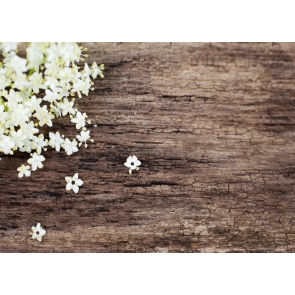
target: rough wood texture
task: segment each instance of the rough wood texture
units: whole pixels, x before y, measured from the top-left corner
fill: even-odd
[[[79,101],[79,106],[93,121],[89,127],[95,143],[71,156],[66,156],[64,152],[47,151],[45,167],[26,179],[18,179],[16,169],[29,158],[19,153],[11,157],[4,156],[0,164],[1,197],[0,202],[0,252],[293,252],[295,248],[295,164],[295,44],[285,43],[216,44],[162,43],[123,44],[91,43],[86,45],[89,49],[89,60],[105,64],[105,80],[95,79],[96,90],[86,99]],[[85,183],[77,194],[65,190],[65,176],[72,176],[77,171]],[[129,176],[128,170],[123,164],[128,156],[134,154],[143,162],[140,171]],[[28,233],[37,222],[41,222],[47,232],[42,243],[31,239]],[[75,137],[76,129],[65,117],[57,128],[64,130],[64,135]]]

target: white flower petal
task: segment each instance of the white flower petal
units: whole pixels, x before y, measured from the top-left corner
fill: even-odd
[[[38,235],[37,238],[38,241],[41,242],[42,242],[42,236]]]
[[[134,154],[132,157],[132,162],[136,162],[137,160],[137,158]]]
[[[73,185],[72,188],[75,193],[78,193],[79,189],[80,188],[76,185]]]
[[[81,186],[83,183],[84,182],[80,179],[79,179],[75,181],[75,184],[79,186]]]
[[[136,166],[140,166],[141,165],[141,161],[137,160],[135,163]]]
[[[40,235],[44,236],[46,233],[47,232],[43,229],[40,230]]]
[[[31,167],[33,168],[30,170],[35,171],[37,170],[37,164],[34,162],[33,162]]]
[[[130,156],[127,158],[128,159],[126,160],[131,162],[132,160],[132,156]]]
[[[70,181],[68,184],[67,182],[66,189],[67,190],[71,190],[72,189],[72,185]]]
[[[67,177],[69,176],[65,177],[66,182],[71,182],[72,181],[72,177]]]
[[[78,180],[78,173],[77,173],[73,176],[73,180]]]
[[[40,231],[41,229],[41,224],[39,222],[36,227],[36,231]]]

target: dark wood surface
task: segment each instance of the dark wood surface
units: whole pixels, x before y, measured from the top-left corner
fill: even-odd
[[[83,43],[89,50],[89,62],[105,63],[105,79],[95,79],[95,90],[86,98],[77,102],[80,110],[87,113],[93,122],[88,126],[95,141],[86,149],[82,148],[72,156],[50,150],[45,155],[44,168],[32,173],[30,178],[18,179],[16,169],[28,159],[28,154],[17,153],[13,156],[1,155],[0,168],[0,252],[293,252],[295,248],[295,65],[295,43],[210,44],[204,43]],[[62,130],[65,136],[73,138],[78,132],[67,116],[54,127],[43,132]],[[65,190],[65,176],[72,176],[77,172],[84,182],[78,194]],[[129,176],[124,163],[128,156],[135,154],[142,162],[141,170]],[[30,227],[41,222],[47,232],[41,244],[29,236]]]

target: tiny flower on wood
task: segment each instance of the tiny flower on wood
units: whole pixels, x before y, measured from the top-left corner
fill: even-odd
[[[127,160],[124,164],[127,168],[131,168],[129,170],[129,174],[131,174],[133,169],[138,170],[141,168],[137,167],[141,165],[141,160],[140,162],[134,154],[133,156],[129,156],[127,159]]]
[[[76,136],[80,142],[79,145],[80,147],[84,141],[85,145],[85,147],[86,149],[88,145],[87,145],[86,141],[89,140],[92,142],[93,142],[93,139],[91,139],[89,133],[90,135],[90,130],[86,131],[81,131],[80,135],[78,135]]]
[[[21,167],[17,168],[17,171],[19,171],[18,177],[20,178],[24,176],[23,175],[29,176],[31,175],[30,166],[26,165],[25,167],[25,165],[21,165]]]
[[[42,237],[46,234],[46,231],[42,228],[40,223],[39,222],[35,228],[34,225],[31,229],[32,231],[33,232],[29,234],[31,234],[33,239],[37,239],[40,243],[42,241]]]
[[[71,190],[71,189],[76,193],[78,193],[79,189],[79,185],[80,187],[83,183],[83,181],[78,177],[78,173],[77,173],[72,177],[68,177],[70,176],[65,177],[66,183],[67,181],[66,190]]]
[[[43,168],[42,160],[43,161],[45,161],[45,157],[43,155],[39,155],[36,153],[30,155],[33,157],[27,160],[27,162],[31,165],[31,169],[32,171],[36,171],[38,166],[38,168]]]

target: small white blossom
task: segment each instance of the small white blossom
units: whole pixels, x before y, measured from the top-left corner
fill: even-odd
[[[40,131],[39,130],[38,128],[35,128],[34,124],[31,120],[29,123],[23,123],[21,127],[21,128],[26,135],[29,140],[32,140],[34,134]]]
[[[2,44],[0,46],[3,52],[6,53],[7,53],[13,50],[14,52],[17,48],[17,44],[19,43],[15,42],[2,42]]]
[[[42,227],[40,223],[39,222],[35,228],[34,225],[31,229],[32,231],[33,232],[29,234],[31,234],[33,239],[37,239],[40,243],[42,241],[42,237],[46,234],[46,232]]]
[[[35,117],[39,120],[39,124],[41,127],[45,124],[51,127],[52,127],[52,121],[50,120],[54,119],[54,116],[47,110],[47,106],[45,104],[42,108],[40,107],[37,109],[35,115],[34,113],[34,117]]]
[[[2,151],[6,154],[13,154],[12,148],[15,146],[15,142],[11,139],[11,137],[4,135],[3,134],[2,138],[0,133],[0,151]]]
[[[77,173],[72,177],[68,177],[70,176],[65,177],[66,183],[67,181],[66,190],[71,190],[71,189],[76,193],[78,193],[79,189],[79,185],[80,187],[83,183],[83,181],[78,177],[78,173]]]
[[[26,72],[27,70],[27,65],[26,67],[27,61],[27,60],[23,58],[21,58],[16,55],[15,55],[7,62],[6,63],[6,67],[10,70],[14,71],[17,75],[21,74],[22,72]]]
[[[136,156],[132,155],[134,156],[130,156],[126,159],[128,160],[123,164],[128,168],[130,168],[129,170],[129,174],[131,174],[133,169],[139,170],[139,169],[138,165],[139,166],[141,165],[141,161],[138,160]]]
[[[80,147],[83,142],[85,143],[85,147],[87,147],[86,141],[90,139],[90,130],[86,131],[82,131],[81,130],[80,135],[76,135],[76,136],[80,142],[79,145]]]
[[[82,97],[81,92],[86,95],[88,95],[89,89],[90,87],[91,89],[91,84],[86,81],[87,80],[82,80],[78,79],[73,85],[72,93],[78,92],[78,97],[80,98]]]
[[[48,89],[45,90],[46,94],[43,99],[45,101],[52,102],[50,103],[57,101],[55,100],[60,100],[62,97],[60,93],[59,94],[60,88],[56,88],[52,91]]]
[[[40,168],[44,167],[43,166],[42,161],[46,160],[45,159],[43,155],[39,155],[36,153],[35,152],[32,156],[32,158],[28,159],[27,162],[31,165],[32,169],[30,170],[34,171],[37,170],[37,167]]]
[[[36,149],[37,153],[38,154],[40,155],[42,151],[42,149],[46,150],[46,148],[48,145],[48,144],[47,140],[44,140],[44,136],[45,135],[41,134],[38,137],[34,136],[33,137],[31,143],[31,147],[32,149]]]
[[[82,129],[80,128],[85,127],[85,125],[86,113],[77,112],[76,117],[76,118],[71,119],[72,124],[73,123],[76,123],[76,129]]]
[[[42,101],[42,100],[40,97],[38,100],[34,94],[31,98],[24,103],[25,106],[29,107],[31,112],[33,112],[38,109],[40,108],[40,104]]]
[[[62,111],[62,115],[64,116],[68,114],[68,113],[72,115],[74,115],[76,113],[73,107],[74,106],[74,102],[73,101],[69,101],[66,97],[63,101],[64,102],[58,103],[58,108]]]
[[[36,93],[38,94],[39,93],[39,89],[46,89],[46,87],[43,83],[43,79],[44,80],[41,73],[35,72],[29,77],[30,85],[29,87]]]
[[[69,155],[73,154],[73,153],[78,151],[78,147],[77,149],[78,142],[74,139],[75,140],[71,141],[67,138],[66,138],[62,146],[66,152],[68,156]]]
[[[44,58],[44,48],[47,46],[43,43],[39,42],[32,42],[28,48],[26,50],[27,54],[28,66],[29,69],[33,68],[36,70],[38,70]]]
[[[24,176],[23,175],[29,176],[31,175],[30,166],[21,165],[21,167],[17,168],[17,171],[19,171],[18,177],[20,178]]]
[[[91,76],[95,79],[97,76],[98,75],[102,78],[104,78],[104,76],[102,72],[103,68],[104,70],[104,65],[102,64],[98,67],[96,63],[95,62],[92,64],[91,71]]]
[[[64,139],[61,137],[59,132],[54,133],[50,132],[49,135],[50,139],[48,144],[52,147],[54,148],[55,146],[56,151],[60,152],[60,146],[64,143]]]

